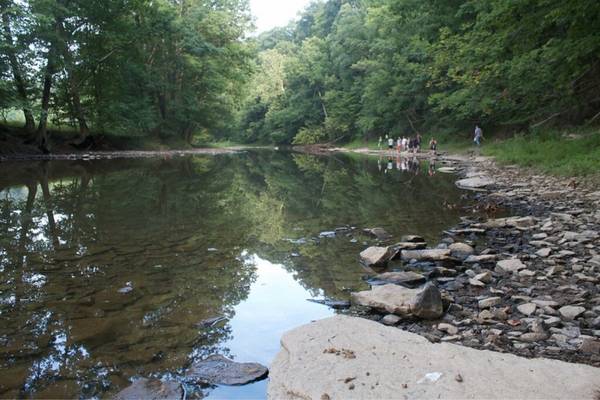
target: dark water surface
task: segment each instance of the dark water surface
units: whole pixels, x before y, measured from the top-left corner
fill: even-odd
[[[452,176],[433,174],[426,161],[418,168],[395,159],[351,158],[339,155],[327,157],[259,150],[232,155],[181,157],[166,159],[0,163],[0,397],[69,398],[109,397],[127,385],[133,377],[149,376],[181,378],[181,373],[193,361],[218,352],[239,361],[256,361],[268,365],[278,351],[281,334],[290,328],[334,314],[328,307],[305,301],[309,298],[349,299],[349,291],[366,289],[365,272],[358,262],[358,253],[374,241],[358,232],[365,227],[382,226],[396,237],[405,234],[421,234],[433,242],[442,230],[457,222],[459,212],[451,206],[461,201]],[[202,388],[212,398],[264,398],[267,380],[246,386]],[[200,324],[202,320],[223,315],[227,319],[209,328]],[[318,234],[345,226],[361,228],[331,236]]]

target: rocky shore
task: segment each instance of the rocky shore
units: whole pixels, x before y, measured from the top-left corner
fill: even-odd
[[[439,243],[421,251],[405,241],[391,245],[389,239],[361,253],[362,262],[374,269],[387,272],[372,277],[372,290],[352,295],[355,307],[349,312],[424,336],[432,342],[451,342],[470,347],[511,353],[527,357],[544,357],[600,366],[600,192],[575,180],[533,174],[515,167],[502,167],[483,157],[444,157],[442,161],[447,172],[457,172],[461,179],[456,183],[461,187],[475,190],[473,215],[463,216],[461,224],[444,232]],[[427,318],[412,309],[423,306],[418,289],[408,289],[425,283],[438,289],[439,304],[429,302]],[[436,314],[436,307],[443,307],[443,312]]]

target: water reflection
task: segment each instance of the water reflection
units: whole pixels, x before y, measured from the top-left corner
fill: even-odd
[[[366,288],[356,254],[371,240],[352,227],[382,226],[394,235],[417,233],[432,239],[459,217],[444,205],[458,202],[459,194],[449,177],[418,172],[424,167],[399,160],[356,159],[339,156],[327,157],[276,152],[252,152],[230,156],[82,162],[18,163],[1,166],[0,178],[0,397],[62,398],[104,396],[126,386],[131,376],[177,376],[192,361],[217,352],[244,361],[256,361],[268,364],[278,349],[281,333],[294,326],[332,314],[323,306],[305,301],[309,298],[347,299],[350,291]],[[241,388],[213,388],[211,397],[264,397],[264,382]],[[200,321],[223,316],[225,321],[206,326]]]

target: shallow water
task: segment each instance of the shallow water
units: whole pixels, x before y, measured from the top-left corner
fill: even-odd
[[[362,228],[381,226],[397,238],[403,234],[419,234],[434,242],[444,229],[458,222],[460,195],[452,176],[437,173],[426,161],[419,166],[395,159],[357,158],[338,155],[326,157],[271,151],[254,151],[230,155],[183,157],[165,159],[39,162],[0,164],[0,397],[38,398],[108,397],[126,386],[133,377],[148,376],[180,378],[187,365],[210,354],[220,353],[240,361],[255,361],[268,365],[278,351],[281,334],[290,328],[334,314],[334,310],[305,300],[309,298],[349,299],[349,292],[366,288],[366,272],[358,262],[358,253],[374,240],[359,233]],[[264,398],[267,381],[239,387],[188,388],[191,394],[198,389],[211,398]],[[219,315],[226,319],[208,327],[200,322]],[[341,227],[357,227],[331,235],[325,233]]]

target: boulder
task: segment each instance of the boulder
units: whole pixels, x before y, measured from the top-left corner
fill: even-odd
[[[376,275],[375,278],[376,280],[388,283],[411,287],[418,286],[426,282],[426,278],[422,275],[411,271],[403,271],[399,272],[388,272]]]
[[[448,249],[424,249],[422,250],[405,250],[401,251],[401,259],[405,261],[409,261],[414,259],[418,261],[441,261],[449,259],[451,256],[451,251]]]
[[[397,254],[398,250],[391,247],[371,246],[361,252],[360,255],[361,262],[367,266],[384,266]]]
[[[340,315],[310,323],[285,333],[281,340],[281,349],[272,364],[267,398],[280,400],[313,399],[395,399],[399,398],[422,399],[465,399],[469,398],[504,399],[563,399],[568,398],[593,399],[600,384],[600,369],[590,366],[540,358],[528,359],[511,354],[475,349],[449,343],[431,343],[421,336],[365,319]]]
[[[184,393],[179,382],[173,381],[163,381],[156,379],[151,379],[141,378],[115,395],[114,400],[136,400],[140,399],[157,400],[162,400],[179,399],[183,398]]]
[[[266,378],[268,374],[268,369],[263,365],[256,363],[238,363],[220,355],[212,355],[201,361],[195,362],[185,374],[188,380],[209,384],[242,385]]]
[[[379,311],[395,314],[402,317],[414,316],[426,319],[435,319],[443,316],[443,306],[440,292],[434,285],[430,284],[421,289],[411,289],[392,284],[386,284],[388,285],[376,286],[370,290],[353,293],[351,294],[352,300],[356,304],[372,308]]]

